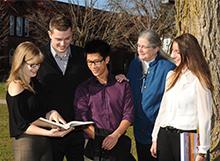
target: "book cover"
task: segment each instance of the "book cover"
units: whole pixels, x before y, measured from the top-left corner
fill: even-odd
[[[180,147],[181,161],[195,161],[196,156],[197,154],[199,142],[198,140],[199,138],[198,139],[198,134],[196,133],[189,133],[185,132],[180,134]]]
[[[49,127],[53,128],[57,127],[61,128],[66,129],[72,128],[73,129],[80,126],[87,126],[95,123],[92,121],[71,121],[65,124],[59,123],[46,119],[42,117],[40,117],[39,120],[41,121],[41,125],[45,127]]]

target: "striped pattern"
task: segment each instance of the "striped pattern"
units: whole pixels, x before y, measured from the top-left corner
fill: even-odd
[[[199,141],[198,139],[199,137],[198,138],[198,133],[189,133],[185,132],[180,134],[180,147],[181,157],[181,161],[195,161],[196,156],[198,149],[197,150]]]

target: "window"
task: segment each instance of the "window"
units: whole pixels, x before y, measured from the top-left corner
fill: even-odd
[[[20,37],[22,36],[29,37],[29,20],[25,18],[21,17],[17,17],[12,15],[9,18],[9,32],[10,36],[15,36],[15,34]]]
[[[16,20],[16,35],[19,36],[23,36],[23,18],[21,17],[17,17]]]
[[[28,19],[25,18],[24,23],[24,36],[27,37],[29,36],[29,23]]]
[[[164,38],[163,41],[162,45],[163,43],[162,47],[163,49],[167,54],[169,52],[169,48],[171,43],[171,38],[167,37],[169,38]]]
[[[15,17],[11,15],[9,18],[9,32],[10,36],[14,36],[15,32]]]
[[[15,49],[13,48],[12,47],[9,51],[9,65],[13,64],[12,63],[12,59]]]
[[[2,19],[0,16],[0,30],[1,34],[3,32],[2,29],[3,31]]]
[[[169,0],[161,0],[161,3],[164,4],[168,4],[169,2]]]

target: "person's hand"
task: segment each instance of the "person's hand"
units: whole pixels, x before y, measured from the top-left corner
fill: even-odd
[[[118,140],[119,137],[117,135],[111,134],[109,135],[103,140],[102,144],[102,148],[106,150],[110,150],[117,144]]]
[[[50,120],[52,120],[58,123],[66,124],[66,122],[62,117],[56,110],[53,110],[51,111],[46,114],[46,118]]]
[[[125,81],[129,81],[129,78],[128,80],[124,74],[119,74],[115,76],[115,79],[119,82],[121,83],[122,82],[125,80]]]
[[[195,161],[205,161],[206,158],[203,156],[198,155],[197,154],[196,159]]]
[[[152,143],[150,151],[152,156],[155,158],[157,158],[157,144],[154,140],[153,143]]]
[[[57,128],[55,129],[52,128],[50,131],[49,129],[48,136],[53,137],[63,137],[67,134],[73,130],[72,128],[65,130]]]

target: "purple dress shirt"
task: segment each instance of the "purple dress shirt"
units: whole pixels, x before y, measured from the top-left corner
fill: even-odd
[[[91,120],[95,122],[96,127],[108,130],[112,132],[118,128],[122,120],[127,120],[132,123],[134,118],[133,100],[130,87],[128,82],[124,81],[121,83],[117,82],[113,76],[108,76],[108,83],[104,85],[102,84],[94,77],[86,81],[79,85],[76,91],[75,96],[74,105],[76,108],[76,118],[86,121]]]

